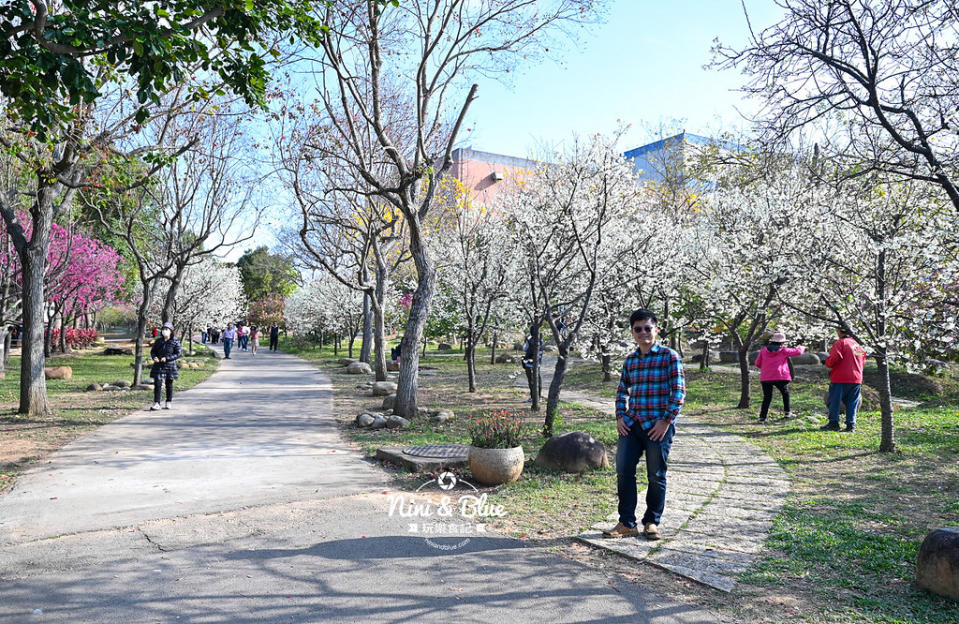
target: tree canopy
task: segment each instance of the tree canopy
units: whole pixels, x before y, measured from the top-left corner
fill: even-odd
[[[294,292],[298,276],[293,264],[292,258],[278,254],[270,253],[267,247],[262,246],[255,249],[246,251],[239,259],[236,264],[240,271],[244,293],[251,302],[260,301],[275,296],[286,297]]]

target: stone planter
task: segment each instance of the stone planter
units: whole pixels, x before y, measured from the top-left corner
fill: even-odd
[[[469,450],[469,467],[474,479],[482,484],[491,485],[497,485],[516,481],[522,473],[525,459],[524,451],[522,446],[506,449],[486,449],[471,446]]]

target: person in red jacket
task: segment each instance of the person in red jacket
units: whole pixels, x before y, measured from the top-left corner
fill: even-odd
[[[838,340],[833,344],[824,364],[830,368],[830,385],[827,399],[829,415],[829,422],[820,429],[826,431],[840,431],[839,419],[841,408],[845,405],[845,431],[851,432],[855,429],[856,415],[861,399],[862,375],[867,352],[851,335],[846,327],[837,328]]]

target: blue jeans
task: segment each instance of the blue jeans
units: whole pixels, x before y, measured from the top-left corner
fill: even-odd
[[[646,495],[646,510],[642,519],[642,525],[650,523],[658,525],[665,505],[667,461],[675,429],[671,425],[662,441],[652,441],[638,422],[634,422],[627,436],[619,436],[616,459],[619,521],[630,528],[637,525],[636,518],[637,494],[636,471],[639,460],[645,452],[648,484]]]
[[[828,398],[829,422],[838,424],[842,405],[844,405],[846,416],[845,421],[847,425],[855,425],[857,412],[859,406],[861,401],[861,384],[855,383],[831,383],[829,387]]]
[[[230,357],[230,355],[232,348],[233,339],[229,338],[223,338],[222,341],[223,342],[224,354],[225,357]]]

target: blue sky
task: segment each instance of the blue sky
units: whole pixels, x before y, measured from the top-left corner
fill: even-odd
[[[712,134],[725,129],[732,130],[744,124],[735,109],[751,112],[756,106],[734,91],[744,80],[737,72],[702,69],[709,60],[713,38],[738,46],[745,42],[748,31],[740,0],[610,0],[607,22],[594,27],[562,51],[563,64],[546,60],[536,66],[521,68],[513,86],[486,80],[480,81],[479,98],[473,103],[468,125],[473,131],[461,141],[475,149],[519,156],[527,155],[544,145],[555,144],[578,134],[615,131],[619,119],[632,125],[621,146],[626,150],[653,140],[660,127],[678,121],[678,127],[697,134]],[[775,22],[780,10],[769,0],[745,0],[754,28],[759,30]]]

